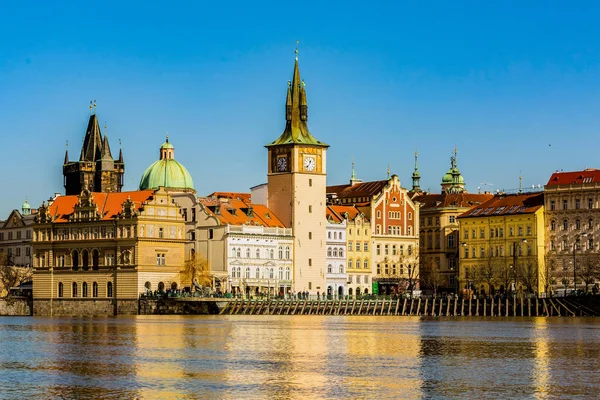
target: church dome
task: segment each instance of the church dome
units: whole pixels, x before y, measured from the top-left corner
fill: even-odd
[[[149,166],[143,174],[139,186],[139,190],[144,190],[148,189],[155,190],[161,187],[185,191],[194,189],[193,181],[191,176],[185,167],[174,159],[174,146],[168,142],[168,136],[166,142],[160,147],[160,159]]]
[[[443,176],[442,180],[442,184],[448,183],[452,183],[453,180],[452,175],[450,171],[449,171]]]
[[[22,213],[22,215],[30,215],[31,213],[31,207],[27,200],[25,200],[25,201],[22,205],[21,209]]]

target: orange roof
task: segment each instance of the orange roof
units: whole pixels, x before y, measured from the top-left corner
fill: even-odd
[[[489,217],[501,215],[510,215],[534,213],[543,206],[544,196],[542,192],[537,192],[533,193],[509,195],[505,194],[498,195],[476,207],[474,207],[460,215],[459,218],[476,217]]]
[[[259,204],[252,204],[234,197],[234,199],[223,197],[221,199],[213,197],[214,198],[198,198],[199,203],[203,205],[207,213],[217,218],[223,225],[253,225],[269,227],[285,227],[281,221],[266,206]]]
[[[580,171],[566,172],[558,172],[553,173],[546,185],[547,186],[568,185],[573,184],[582,184],[596,182],[600,182],[600,170],[591,168]]]
[[[338,198],[372,197],[380,193],[389,182],[389,180],[382,180],[380,181],[364,182],[352,184],[329,186],[326,189],[326,194],[335,193]]]
[[[240,200],[246,203],[250,203],[251,198],[251,194],[250,193],[228,192],[213,192],[213,193],[207,196],[208,197],[223,198],[230,199],[234,199]]]
[[[101,220],[110,220],[116,217],[122,210],[122,204],[129,198],[135,205],[138,211],[144,202],[151,198],[154,192],[153,190],[144,190],[142,191],[137,191],[114,193],[105,193],[97,192],[91,193],[93,200],[97,207],[98,213],[102,216]],[[63,223],[68,221],[68,217],[72,214],[79,199],[79,195],[70,195],[66,196],[58,196],[49,207],[49,213],[53,218],[54,222]]]
[[[361,213],[355,206],[351,205],[328,205],[326,209],[326,215],[328,219],[332,218],[331,219],[336,222],[342,222],[345,218],[349,221],[353,220]],[[345,216],[347,212],[347,217]]]
[[[443,193],[439,194],[424,194],[415,196],[412,200],[421,203],[421,210],[452,207],[471,207],[479,205],[489,200],[495,196],[489,193],[481,194],[457,193]]]

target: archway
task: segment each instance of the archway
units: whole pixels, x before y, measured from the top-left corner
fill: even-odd
[[[353,290],[354,289],[350,288],[348,290],[348,294],[351,298],[353,295]]]
[[[89,266],[89,254],[87,250],[82,250],[82,268],[85,270],[87,270]]]
[[[164,282],[160,281],[162,282],[159,282],[158,287],[159,292],[164,292],[165,286]]]
[[[92,252],[92,269],[94,270],[98,270],[99,264],[99,253],[97,249],[94,249]]]
[[[338,297],[341,298],[343,297],[343,287],[339,286],[341,287],[338,287]]]
[[[79,267],[79,252],[76,250],[75,249],[72,253],[71,258],[72,269],[76,271]]]

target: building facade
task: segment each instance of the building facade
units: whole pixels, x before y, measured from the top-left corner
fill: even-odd
[[[286,228],[280,220],[264,205],[250,203],[250,195],[238,193],[214,193],[210,196],[198,199],[200,206],[196,228],[196,243],[199,254],[206,255],[211,275],[222,289],[245,297],[283,295],[291,294],[293,290],[293,261],[294,239],[291,228]]]
[[[420,276],[421,288],[435,292],[447,292],[456,293],[460,288],[458,284],[459,231],[458,216],[479,205],[491,199],[493,195],[489,193],[479,194],[470,194],[465,190],[463,178],[457,166],[456,153],[451,157],[451,168],[442,179],[441,186],[441,193],[437,194],[424,193],[420,191],[417,159],[415,154],[415,172],[413,176],[413,187],[411,191],[414,195],[413,200],[419,204],[420,216],[420,231],[419,250]]]
[[[600,224],[600,169],[586,169],[581,171],[563,172],[554,172],[544,188],[546,244],[545,242],[546,259],[551,280],[548,285],[555,291],[562,289],[580,289],[589,290],[597,282],[597,278],[600,274],[600,263],[598,237],[598,231]]]
[[[44,203],[37,211],[33,228],[33,280],[34,314],[39,315],[89,315],[138,314],[138,296],[145,291],[162,291],[178,288],[184,261],[184,222],[178,207],[166,191],[160,189],[117,193],[94,193],[84,190],[78,196],[60,196],[50,204]]]
[[[362,182],[356,178],[353,167],[352,176],[348,185],[328,186],[327,191],[329,204],[352,205],[365,214],[370,223],[370,241],[368,245],[370,249],[369,261],[373,266],[370,288],[365,287],[362,293],[391,294],[418,289],[419,279],[418,253],[419,219],[419,212],[418,207],[411,199],[407,190],[401,186],[397,175],[393,175],[386,180],[369,182]]]
[[[285,112],[286,125],[282,134],[268,145],[267,206],[287,228],[292,228],[294,233],[294,262],[293,291],[308,292],[315,295],[317,291],[324,292],[326,283],[326,200],[326,153],[328,145],[316,139],[308,130],[308,109],[304,82],[300,77],[298,58],[296,57],[292,80],[288,82]]]
[[[93,110],[90,104],[91,114],[78,161],[69,161],[68,148],[66,152],[63,167],[64,185],[66,195],[79,195],[84,189],[94,192],[120,192],[123,186],[124,164],[123,155],[121,149],[118,160],[114,160],[112,156],[107,135],[101,132],[94,104]]]
[[[342,298],[347,294],[347,275],[346,271],[347,255],[347,220],[332,211],[330,205],[327,209],[327,215],[326,230],[327,234],[326,247],[326,262],[327,266],[326,277],[326,293],[329,298],[335,297]]]
[[[19,272],[15,277],[14,283],[19,284],[28,281],[31,275],[33,226],[34,218],[28,201],[24,201],[20,212],[16,209],[11,212],[5,221],[0,221],[0,266],[5,266],[17,268]],[[0,297],[4,296],[10,288],[5,288],[0,282]]]
[[[531,293],[542,294],[548,278],[545,267],[544,252],[545,235],[544,226],[544,196],[542,192],[523,194],[500,194],[462,214],[458,217],[460,229],[460,245],[459,284],[461,288],[469,289],[481,294],[512,293]]]

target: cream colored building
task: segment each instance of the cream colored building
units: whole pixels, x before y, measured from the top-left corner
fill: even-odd
[[[116,193],[92,193],[85,190],[79,195],[61,196],[48,205],[44,204],[38,209],[33,230],[33,255],[34,277],[33,281],[34,313],[38,315],[77,315],[138,314],[138,295],[147,291],[163,291],[179,287],[181,271],[184,265],[184,222],[179,208],[165,190],[159,189]]]

